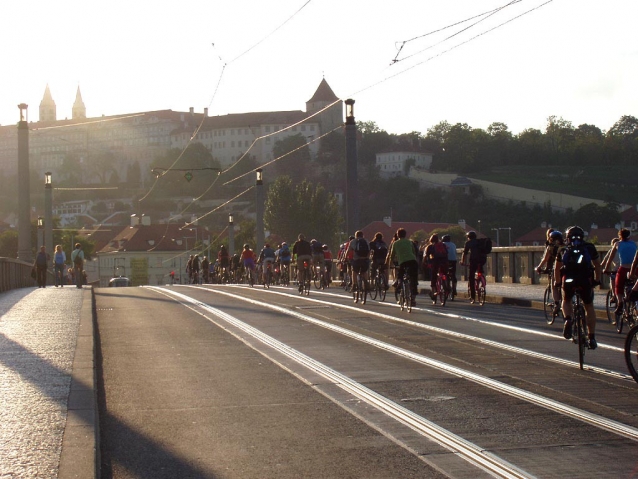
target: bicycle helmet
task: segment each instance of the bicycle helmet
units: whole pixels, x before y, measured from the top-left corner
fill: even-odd
[[[243,248],[245,249],[249,249],[249,244],[244,244]]]
[[[328,250],[329,248],[327,244],[324,244],[322,247],[323,250]]]
[[[475,231],[471,231],[467,233],[467,237],[470,239],[476,239],[477,237],[477,235]]]
[[[563,237],[562,233],[559,231],[555,230],[551,232],[549,236],[552,241],[562,241]]]
[[[442,243],[443,242],[450,242],[451,240],[451,239],[450,235],[447,234],[445,235],[441,238]]]
[[[575,239],[583,240],[584,236],[585,236],[584,231],[581,227],[577,226],[572,226],[567,229],[565,233],[565,237],[569,240],[572,241]]]

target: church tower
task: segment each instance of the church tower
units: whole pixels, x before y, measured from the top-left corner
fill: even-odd
[[[86,119],[86,109],[82,99],[80,91],[80,87],[78,85],[75,101],[72,108],[72,119]]]
[[[311,99],[306,102],[306,112],[310,114],[314,113],[337,101],[334,105],[321,113],[317,117],[321,125],[321,133],[323,134],[335,128],[344,123],[343,114],[343,103],[334,93],[324,77]]]
[[[39,121],[44,122],[49,122],[56,121],[57,118],[56,113],[56,105],[52,97],[48,84],[47,84],[44,95],[39,107]]]

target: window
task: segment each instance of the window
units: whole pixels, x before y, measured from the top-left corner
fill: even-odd
[[[266,133],[270,133],[270,126],[265,126],[265,131]]]
[[[301,125],[300,129],[302,132],[306,131],[306,125]]]

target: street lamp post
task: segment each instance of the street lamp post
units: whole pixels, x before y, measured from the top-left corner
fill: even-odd
[[[346,229],[348,234],[352,234],[359,226],[359,217],[357,163],[357,146],[356,142],[357,130],[354,114],[354,106],[355,100],[351,99],[346,99],[345,143],[346,151]]]
[[[36,247],[37,249],[44,244],[43,233],[43,218],[40,216],[38,216],[37,221],[37,243]]]
[[[229,213],[229,217],[228,215],[229,221],[228,227],[229,229],[228,233],[229,239],[229,256],[233,256],[234,254],[234,218],[232,213]]]
[[[45,172],[45,194],[44,199],[45,203],[44,234],[45,239],[44,243],[48,254],[53,254],[52,215],[52,176],[51,172]]]
[[[263,180],[263,170],[259,167],[256,171],[256,241],[255,250],[260,251],[263,247],[265,242],[264,225],[263,217],[264,215],[264,203]]]
[[[496,242],[497,246],[500,246],[499,237],[499,228],[493,228],[490,230],[495,231],[496,231]]]
[[[18,249],[18,259],[31,263],[32,262],[31,239],[30,202],[29,142],[29,131],[28,122],[26,116],[28,105],[22,102],[18,107],[20,111],[20,120],[18,124],[18,201],[19,208]]]

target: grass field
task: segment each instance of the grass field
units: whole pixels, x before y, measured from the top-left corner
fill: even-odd
[[[620,203],[633,204],[638,201],[638,179],[633,175],[628,175],[619,168],[609,167],[585,167],[578,169],[566,167],[553,167],[513,166],[511,167],[495,168],[488,172],[480,173],[473,173],[469,176],[489,181],[527,188],[569,194],[607,201],[615,201]]]

